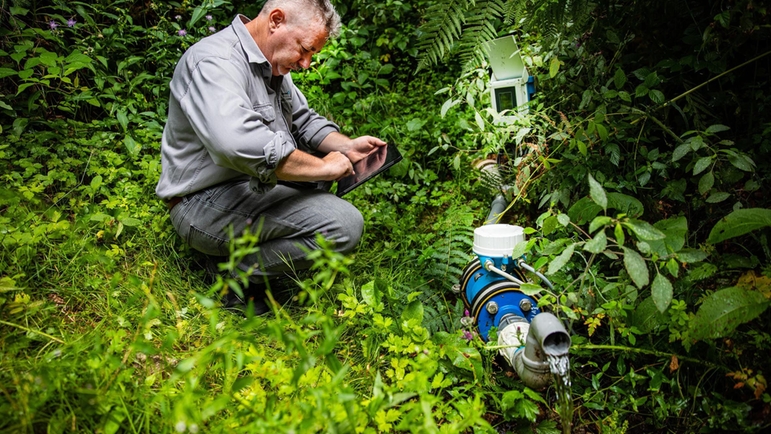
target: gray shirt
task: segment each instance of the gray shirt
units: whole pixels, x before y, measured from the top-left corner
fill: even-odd
[[[155,193],[162,199],[187,195],[211,186],[230,180],[251,178],[253,190],[262,191],[276,184],[274,171],[279,162],[296,149],[314,151],[329,133],[339,130],[338,126],[311,110],[304,95],[294,86],[290,74],[273,78],[270,64],[250,35],[244,24],[250,20],[239,14],[229,27],[196,43],[185,52],[177,65],[171,83],[168,119],[163,132],[161,150],[162,172]]]

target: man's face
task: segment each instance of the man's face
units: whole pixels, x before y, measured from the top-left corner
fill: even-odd
[[[310,65],[312,55],[321,50],[327,39],[328,35],[323,25],[317,24],[310,24],[306,26],[300,25],[290,25],[284,24],[277,29],[274,49],[271,57],[269,60],[272,66],[272,74],[275,76],[285,74],[292,70],[307,69]]]

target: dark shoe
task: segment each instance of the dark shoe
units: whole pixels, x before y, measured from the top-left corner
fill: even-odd
[[[233,290],[229,290],[222,298],[222,304],[225,309],[247,315],[249,311],[255,316],[263,315],[267,313],[271,310],[266,301],[266,297],[263,289],[254,289],[251,284],[244,292],[244,298],[237,295]]]

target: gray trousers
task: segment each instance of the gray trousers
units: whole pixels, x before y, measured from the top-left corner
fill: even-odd
[[[363,229],[363,217],[354,206],[332,194],[318,189],[307,189],[278,185],[262,194],[251,191],[248,179],[218,185],[187,196],[171,210],[171,223],[181,238],[193,248],[207,255],[218,257],[228,256],[230,238],[228,227],[232,227],[232,234],[237,237],[246,230],[257,231],[259,251],[255,254],[247,256],[238,268],[245,271],[254,265],[254,276],[265,276],[280,275],[289,270],[309,268],[312,263],[306,259],[306,249],[315,250],[319,248],[315,239],[317,234],[321,234],[328,240],[332,241],[336,252],[347,253],[352,251],[359,242]]]

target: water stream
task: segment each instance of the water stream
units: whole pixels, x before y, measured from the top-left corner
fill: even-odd
[[[573,413],[573,405],[571,393],[571,384],[569,364],[569,359],[567,354],[559,356],[547,355],[547,358],[553,378],[556,392],[557,402],[556,409],[562,421],[562,428],[563,434],[567,434],[571,433]]]

